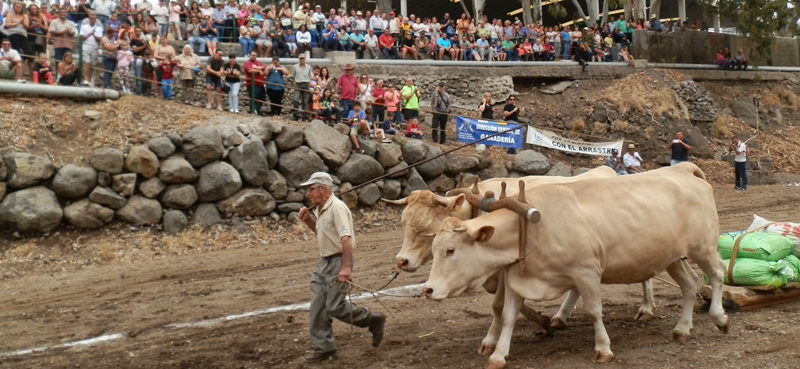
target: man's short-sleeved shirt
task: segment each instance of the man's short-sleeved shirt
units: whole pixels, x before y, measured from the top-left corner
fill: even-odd
[[[505,121],[514,121],[514,122],[518,121],[519,113],[519,111],[516,112],[504,118]],[[517,108],[517,106],[515,105],[510,104],[506,104],[503,109],[504,112],[510,112]]]
[[[411,94],[411,96],[403,106],[404,108],[413,110],[417,110],[419,107],[419,97],[413,92],[416,92],[417,88],[416,86],[410,86],[404,85],[400,92],[401,100],[406,95]]]
[[[674,143],[672,146],[672,153],[671,158],[672,160],[687,161],[688,159],[688,150],[682,145],[678,143]],[[682,142],[690,146],[690,142],[684,139]]]
[[[316,218],[316,229],[318,244],[321,256],[325,257],[342,252],[342,238],[349,236],[351,239],[351,245],[354,249],[356,245],[352,216],[347,205],[333,195],[331,195],[325,204],[320,208],[313,211]]]
[[[641,156],[637,153],[639,152],[634,152],[633,156],[629,153],[625,153],[623,157],[623,164],[626,168],[631,167],[641,167],[641,163],[636,158],[641,159]]]
[[[344,73],[337,81],[337,85],[341,88],[340,92],[340,96],[342,100],[355,100],[357,88],[357,79],[356,75],[348,76]]]

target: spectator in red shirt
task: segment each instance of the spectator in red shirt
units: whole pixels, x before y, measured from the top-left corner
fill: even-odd
[[[383,33],[379,38],[379,46],[385,58],[389,59],[390,52],[394,57],[394,59],[401,59],[397,48],[394,44],[394,39],[391,35],[387,33]]]
[[[384,98],[385,92],[384,87],[384,81],[381,79],[379,79],[372,88],[371,92],[373,97],[374,102],[372,106],[373,113],[372,117],[375,122],[383,122],[385,118],[386,103]]]
[[[418,139],[422,139],[423,133],[418,123],[418,118],[413,116],[409,122],[409,124],[405,132],[405,136],[411,138]]]
[[[257,60],[257,54],[255,51],[251,51],[249,55],[249,60],[243,64],[246,78],[246,88],[248,92],[248,97],[256,99],[255,104],[255,111],[249,112],[252,114],[259,114],[266,96],[265,85],[265,69],[262,63]]]
[[[358,80],[353,73],[354,68],[352,64],[349,63],[344,66],[345,74],[341,75],[337,81],[336,86],[337,93],[341,99],[342,109],[342,116],[348,116],[349,112],[353,110],[354,102],[358,88]]]
[[[158,69],[161,74],[162,93],[164,99],[172,99],[173,97],[172,93],[173,71],[174,67],[178,65],[172,59],[172,55],[166,54],[163,61],[159,64]]]

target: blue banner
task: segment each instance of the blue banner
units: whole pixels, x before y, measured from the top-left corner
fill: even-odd
[[[521,149],[524,141],[522,125],[514,123],[509,123],[501,121],[490,121],[457,116],[456,120],[457,138],[458,142],[469,143],[503,131],[514,130],[482,141],[481,143],[487,145],[509,148]]]

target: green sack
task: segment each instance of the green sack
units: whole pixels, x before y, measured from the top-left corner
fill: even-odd
[[[794,273],[787,262],[783,261],[778,262],[774,261],[766,261],[755,259],[737,258],[733,270],[733,278],[736,285],[741,286],[769,286],[778,288],[786,284],[788,280],[794,276]],[[730,285],[727,274],[728,266],[730,259],[723,260],[725,268],[724,284]],[[709,279],[704,274],[704,278],[707,284]]]
[[[789,282],[800,282],[800,259],[793,255],[790,255],[780,260],[780,262],[784,262],[788,264],[789,267],[793,273],[793,278],[789,279]]]
[[[739,246],[739,251],[736,259],[745,258],[769,261],[777,261],[791,254],[793,250],[793,244],[789,239],[773,234],[761,232],[754,232],[743,236]],[[721,235],[718,239],[718,252],[723,259],[729,259],[731,256],[736,239],[744,232],[729,232]]]

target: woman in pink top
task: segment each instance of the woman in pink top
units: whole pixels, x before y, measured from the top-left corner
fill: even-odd
[[[400,112],[398,111],[398,107],[400,99],[400,94],[395,88],[394,84],[390,83],[389,84],[386,91],[384,94],[384,98],[386,106],[386,117],[387,119],[391,118],[394,123],[401,123],[402,121]]]

